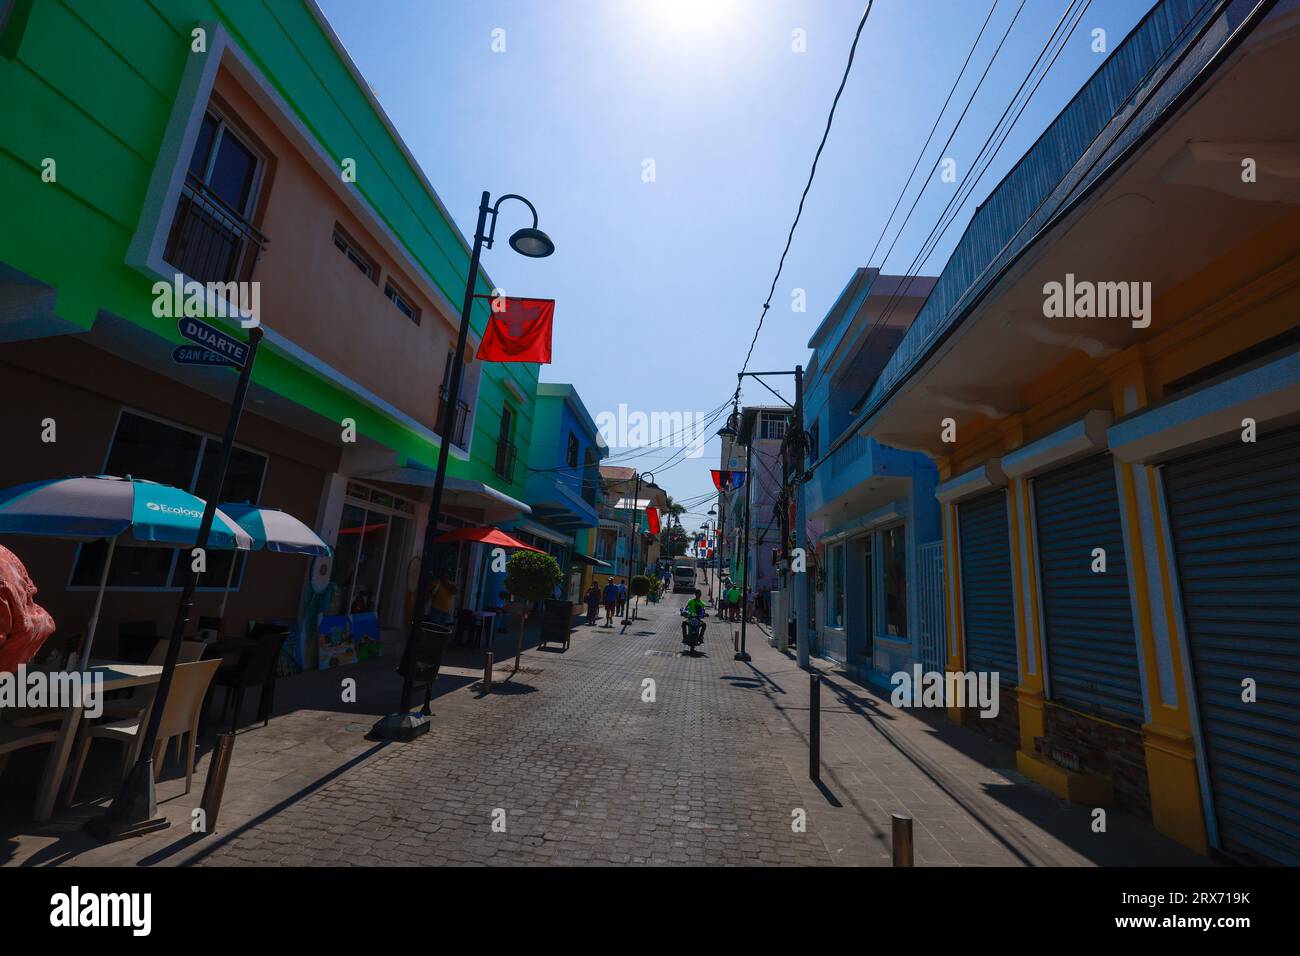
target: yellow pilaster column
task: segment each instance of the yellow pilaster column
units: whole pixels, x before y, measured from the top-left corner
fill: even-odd
[[[1045,732],[1041,629],[1038,617],[1038,597],[1036,573],[1033,557],[1033,531],[1029,519],[1029,483],[1022,478],[1011,481],[1008,486],[1008,506],[1010,519],[1013,583],[1019,666],[1017,697],[1019,725],[1019,750],[1029,757],[1036,754],[1035,738],[1044,736]]]
[[[1157,830],[1200,853],[1209,853],[1191,718],[1189,690],[1184,679],[1183,637],[1174,591],[1173,541],[1163,518],[1158,473],[1152,466],[1116,463],[1119,496],[1124,515],[1125,546],[1130,586],[1136,608],[1135,627],[1150,718],[1142,727],[1153,821]],[[1139,345],[1108,359],[1106,370],[1110,378],[1116,416],[1130,414],[1148,403],[1148,375]]]
[[[964,671],[964,638],[960,611],[961,607],[959,553],[957,546],[956,507],[951,503],[941,504],[942,523],[943,528],[947,634],[946,670],[951,673]],[[949,718],[953,723],[963,724],[963,711],[961,707],[949,706],[947,710]]]
[[[1029,517],[1029,483],[1023,479],[1015,479],[1008,483],[1007,492],[1013,589],[1019,669],[1016,694],[1017,700],[1020,750],[1028,756],[1036,753],[1035,738],[1043,736],[1045,731],[1041,638],[1038,616],[1037,584],[1033,558],[1033,533]],[[1023,445],[1025,439],[1023,417],[1017,413],[1001,422],[1004,448],[1008,453]]]

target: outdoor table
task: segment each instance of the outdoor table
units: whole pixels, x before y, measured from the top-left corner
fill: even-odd
[[[83,703],[79,700],[65,708],[58,735],[47,761],[39,793],[35,818],[38,823],[51,819],[82,715]],[[94,665],[82,673],[86,675],[103,674],[102,692],[106,694],[111,691],[158,683],[163,670],[161,666],[113,662]]]

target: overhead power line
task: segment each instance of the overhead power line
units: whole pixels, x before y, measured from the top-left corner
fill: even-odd
[[[828,139],[831,130],[836,109],[844,90],[852,68],[859,40],[871,12],[874,0],[868,0],[854,36],[843,73],[828,114],[825,128],[814,156],[808,178],[800,198],[799,204],[765,302],[763,306],[741,370],[741,376],[746,372],[765,317],[771,306],[771,301],[775,291],[808,195],[815,177],[818,162]],[[739,400],[740,386],[738,381],[734,400]]]

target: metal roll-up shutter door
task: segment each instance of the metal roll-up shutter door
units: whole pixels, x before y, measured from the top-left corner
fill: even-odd
[[[1254,445],[1240,441],[1164,465],[1163,474],[1201,730],[1219,846],[1227,852],[1300,866],[1300,428],[1260,436]],[[1256,681],[1256,702],[1243,702],[1243,679]]]
[[[1105,453],[1034,478],[1033,482],[1048,675],[1051,698],[1088,713],[1141,723],[1144,717],[1136,639],[1133,627],[1120,508],[1112,459]],[[1106,572],[1096,574],[1092,569],[1096,547],[1105,550]]]
[[[1018,683],[1017,651],[1015,634],[1006,491],[998,490],[958,503],[958,514],[962,608],[966,650],[967,670],[999,672],[999,681],[1011,687]]]

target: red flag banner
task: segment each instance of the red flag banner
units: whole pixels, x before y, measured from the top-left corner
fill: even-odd
[[[476,356],[480,361],[509,362],[550,363],[552,359],[552,331],[555,300],[495,297],[491,314]],[[498,303],[505,303],[499,312]]]
[[[649,532],[657,535],[660,531],[660,521],[657,509],[649,506],[646,510],[647,523]]]

